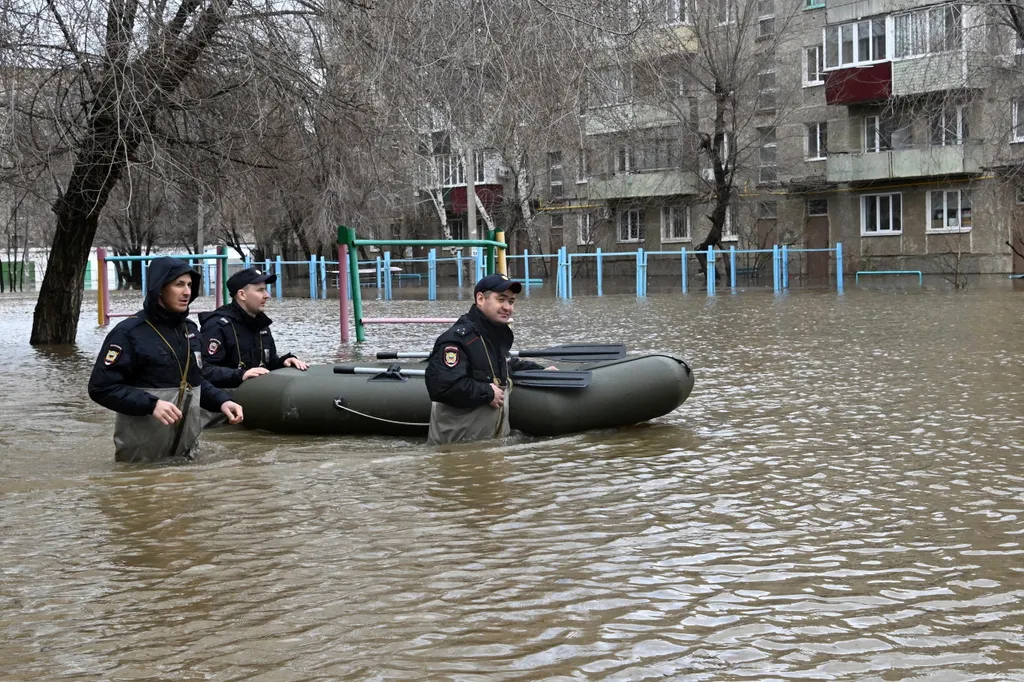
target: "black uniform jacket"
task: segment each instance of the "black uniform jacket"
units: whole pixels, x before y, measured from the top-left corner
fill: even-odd
[[[532,369],[543,369],[540,364],[508,357],[514,338],[510,326],[491,322],[474,303],[468,313],[460,317],[457,322],[437,339],[428,361],[425,382],[431,400],[460,408],[470,408],[488,404],[494,399],[491,382],[507,387],[509,372]]]
[[[233,388],[241,384],[243,374],[249,369],[259,367],[275,370],[283,367],[285,360],[294,356],[290,353],[279,357],[270,327],[272,320],[265,314],[261,312],[255,316],[250,315],[233,301],[212,312],[199,314],[204,360],[207,365],[206,377],[215,385],[224,388]]]
[[[151,263],[148,275],[148,288],[143,310],[117,324],[107,336],[95,363],[88,385],[89,398],[106,408],[131,416],[144,416],[152,413],[158,400],[144,388],[177,388],[187,367],[187,384],[201,387],[201,407],[217,413],[229,396],[209,383],[203,376],[199,328],[186,315],[169,311],[158,303],[162,287],[186,272],[192,275],[192,300],[198,295],[199,273],[191,269],[186,262],[171,258],[158,258]]]

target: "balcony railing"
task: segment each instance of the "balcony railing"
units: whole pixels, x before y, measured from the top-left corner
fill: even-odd
[[[638,197],[648,197],[693,194],[697,192],[698,182],[696,173],[679,169],[666,169],[628,173],[620,173],[606,177],[600,176],[592,177],[588,183],[591,198],[596,200],[623,199]]]
[[[827,104],[840,104],[844,105],[885,100],[892,95],[892,62],[881,62],[863,66],[855,66],[828,71],[825,76],[825,91]]]
[[[966,144],[939,146],[916,146],[879,152],[829,152],[827,159],[827,181],[832,182],[853,182],[921,177],[976,174],[981,172],[983,165],[982,153],[983,149],[979,141],[970,141]]]

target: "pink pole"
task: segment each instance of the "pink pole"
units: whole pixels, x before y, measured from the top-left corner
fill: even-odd
[[[363,318],[363,324],[452,324],[456,322],[458,318]]]
[[[340,334],[342,343],[347,343],[349,339],[348,300],[348,253],[346,245],[338,245],[338,258],[339,264],[338,277],[340,320]]]

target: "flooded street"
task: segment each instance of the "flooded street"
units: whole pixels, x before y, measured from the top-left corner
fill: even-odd
[[[0,294],[0,349],[7,361],[0,412],[0,680],[451,680],[483,682],[502,680],[1024,680],[1024,293],[993,277],[960,294],[929,287],[801,291],[777,297],[768,292],[576,298],[520,297],[515,320],[519,348],[588,341],[626,343],[631,352],[662,351],[690,360],[697,378],[692,396],[675,412],[642,427],[435,451],[417,439],[296,437],[233,429],[207,432],[196,464],[144,468],[113,463],[112,414],[89,401],[85,384],[106,330],[97,327],[93,293],[88,291],[76,348],[34,349],[28,345],[34,295]],[[279,350],[319,363],[371,358],[377,350],[427,350],[441,327],[377,326],[358,350],[339,344],[337,302],[287,299],[267,304]],[[455,316],[470,305],[464,301],[367,301],[365,316]],[[114,310],[135,311],[142,297],[119,291]]]

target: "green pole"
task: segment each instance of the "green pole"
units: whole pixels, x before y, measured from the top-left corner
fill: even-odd
[[[348,249],[350,287],[352,303],[352,309],[356,332],[356,342],[365,342],[365,330],[362,320],[361,288],[359,283],[358,258],[355,229],[343,226],[338,226],[338,243],[347,245]]]
[[[489,244],[486,248],[486,274],[493,274],[496,272],[495,253],[495,247]],[[495,240],[495,230],[487,230],[487,238],[490,242]]]

